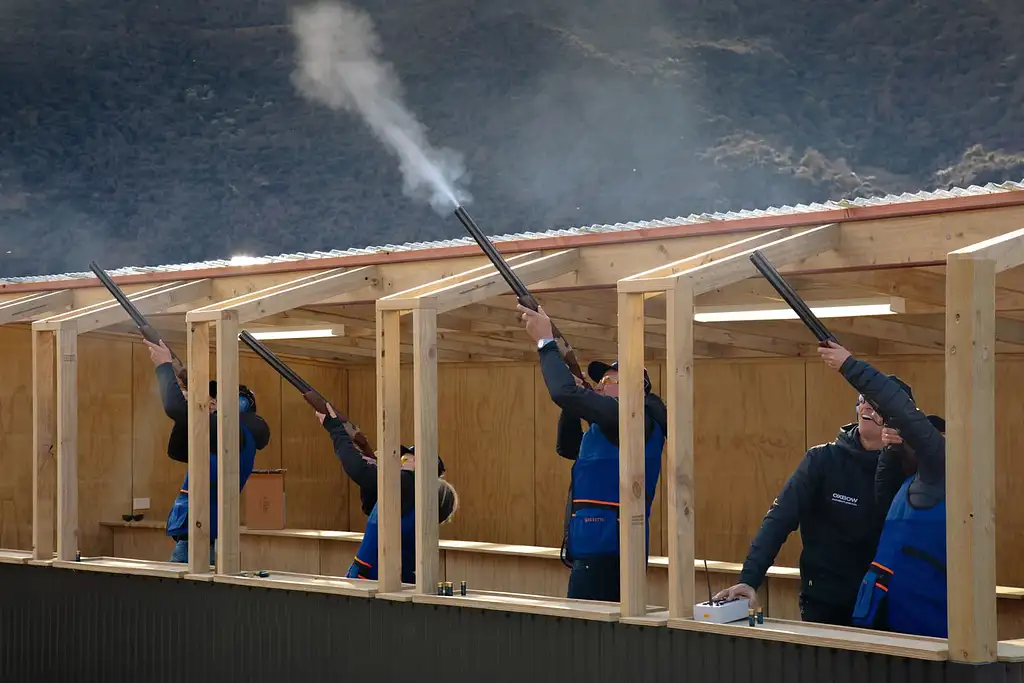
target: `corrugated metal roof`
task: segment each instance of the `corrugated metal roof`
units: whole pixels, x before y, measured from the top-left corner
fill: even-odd
[[[748,210],[697,214],[657,220],[575,227],[538,232],[516,233],[490,237],[493,242],[518,241],[595,233],[620,232],[654,228],[735,221],[760,217],[794,215],[856,207],[902,204],[914,202],[1001,193],[1024,190],[1024,178],[1021,182],[1010,181],[963,188],[886,195],[886,196],[767,208],[762,210]],[[153,266],[134,266],[107,271],[112,277],[210,269],[224,267],[313,260],[348,256],[436,249],[475,244],[470,237],[456,239],[363,247],[340,250],[305,252],[259,257],[245,257],[228,260],[221,259],[201,262]],[[36,276],[0,278],[0,284],[51,282],[64,280],[85,279],[95,277],[90,271]]]

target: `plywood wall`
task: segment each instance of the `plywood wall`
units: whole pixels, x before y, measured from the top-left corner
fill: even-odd
[[[695,440],[697,556],[740,563],[765,512],[809,446],[833,439],[841,426],[853,418],[855,393],[839,376],[814,359],[701,361],[696,368]],[[442,366],[439,372],[440,451],[463,506],[453,522],[442,527],[442,538],[550,546],[560,545],[570,465],[554,453],[557,409],[550,400],[536,363]],[[133,498],[150,498],[146,520],[164,521],[187,468],[165,457],[170,422],[162,412],[152,365],[142,344],[85,336],[80,344],[80,491],[83,553],[95,552],[109,545],[99,520],[115,520],[130,510]],[[287,521],[289,528],[364,529],[357,489],[345,478],[326,434],[301,396],[258,359],[243,355],[239,374],[257,395],[259,411],[272,427],[271,445],[257,456],[257,468],[285,468]],[[0,386],[0,547],[31,547],[31,364],[28,332],[21,328],[0,328],[0,352],[4,366]],[[1024,509],[1017,502],[1024,478],[1024,429],[1018,416],[1024,406],[1024,357],[1000,357],[997,376],[997,487],[998,581],[1003,585],[1024,585]],[[372,367],[347,368],[322,362],[292,361],[296,370],[329,397],[376,442],[376,381]],[[922,410],[941,413],[944,401],[943,359],[934,357],[879,359],[875,365],[910,382]],[[652,522],[652,553],[663,554],[666,548],[664,487],[660,484]],[[405,367],[402,381],[403,443],[413,440],[412,373]],[[797,566],[800,549],[799,534],[793,535],[776,560],[778,565]],[[663,385],[664,367],[648,365],[656,391]]]

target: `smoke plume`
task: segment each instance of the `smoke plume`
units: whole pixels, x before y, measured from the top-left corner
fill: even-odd
[[[448,148],[434,149],[427,140],[425,128],[403,104],[403,91],[392,65],[380,59],[381,43],[370,17],[364,12],[337,2],[322,2],[292,11],[292,30],[298,40],[297,65],[291,80],[303,97],[334,109],[358,113],[376,136],[398,157],[406,194],[414,199],[428,201],[436,212],[447,212],[471,200],[471,195],[459,185],[468,181],[461,154]]]

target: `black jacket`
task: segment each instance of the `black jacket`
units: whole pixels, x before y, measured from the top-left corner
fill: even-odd
[[[860,442],[858,425],[850,424],[843,427],[834,441],[811,448],[770,507],[752,543],[739,578],[740,582],[758,588],[790,533],[799,527],[803,548],[800,559],[801,596],[813,601],[852,611],[861,581],[874,556],[881,529],[881,520],[877,512],[874,491],[875,475],[879,451],[865,451]]]
[[[378,494],[377,466],[375,462],[370,462],[363,458],[362,454],[352,441],[340,418],[327,416],[322,424],[331,436],[335,454],[340,461],[344,470],[349,477],[360,489],[361,502],[363,513],[369,516],[377,502]],[[403,516],[415,508],[415,472],[403,468],[400,472],[400,485],[401,511]],[[440,520],[446,519],[452,513],[453,501],[447,496],[439,505]],[[438,457],[438,478],[445,470],[443,461]]]
[[[910,505],[917,508],[929,508],[941,502],[945,495],[945,438],[900,386],[867,363],[850,356],[839,369],[846,380],[872,404],[890,427],[898,430],[905,444],[913,448],[917,461],[917,469],[908,491]],[[885,448],[879,460],[876,475],[876,502],[883,520],[893,499],[907,477],[903,469],[901,448]]]
[[[598,425],[606,437],[614,444],[618,444],[619,418],[619,403],[616,399],[576,385],[575,380],[558,351],[555,343],[547,343],[539,352],[541,370],[552,401],[562,410],[559,417],[556,441],[556,451],[562,458],[577,460],[583,436],[581,420]],[[645,443],[657,422],[667,436],[667,409],[662,399],[653,393],[645,395]]]
[[[188,463],[188,405],[187,400],[178,383],[170,362],[158,365],[155,369],[158,380],[163,407],[166,415],[174,421],[168,443],[168,456],[175,461]],[[239,414],[240,427],[244,426],[250,430],[256,442],[257,450],[261,450],[268,445],[270,438],[269,427],[263,418],[253,411]],[[209,416],[210,454],[217,454],[217,433],[216,412]]]

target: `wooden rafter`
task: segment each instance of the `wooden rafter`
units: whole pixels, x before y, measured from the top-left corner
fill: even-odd
[[[167,311],[211,297],[213,283],[209,280],[197,280],[188,282],[179,282],[154,288],[128,297],[130,302],[144,315]],[[34,329],[75,329],[79,335],[100,329],[128,319],[129,315],[117,301],[112,301],[73,311],[32,323]]]
[[[70,290],[57,290],[57,291],[28,295],[11,301],[0,304],[0,325],[31,320],[41,315],[69,310],[74,304],[74,292]]]
[[[370,287],[380,287],[379,268],[373,265],[352,269],[337,269],[306,276],[222,301],[189,312],[192,320],[218,320],[222,312],[233,311],[241,324],[282,313],[306,305],[314,304],[337,295]]]
[[[379,310],[408,310],[428,308],[441,313],[482,301],[507,292],[508,286],[501,275],[492,267],[488,273],[467,279],[460,279],[454,283],[446,282],[449,278],[439,281],[436,286],[417,287],[410,296],[403,292],[378,299],[377,304]],[[513,272],[528,286],[574,271],[580,266],[580,250],[572,249],[518,261],[510,266]]]

